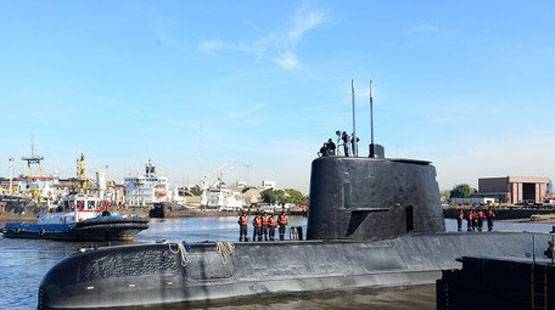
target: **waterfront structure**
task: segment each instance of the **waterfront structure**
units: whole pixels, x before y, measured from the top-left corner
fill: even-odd
[[[233,211],[241,209],[243,207],[243,203],[240,189],[234,187],[228,186],[219,178],[218,181],[202,193],[206,196],[206,207],[209,208],[217,209],[220,211]]]
[[[497,203],[498,203],[498,199],[490,197],[481,197],[477,196],[479,197],[458,198],[451,198],[451,203],[455,204],[456,205],[493,205]]]
[[[145,164],[145,174],[134,177],[127,177],[124,179],[125,193],[125,204],[133,206],[149,206],[155,203],[168,202],[170,195],[168,181],[167,177],[161,177],[156,174],[156,168],[150,159]]]
[[[481,178],[478,180],[479,190],[474,196],[489,197],[496,197],[500,202],[504,202],[512,204],[531,203],[542,203],[544,200],[550,183],[550,179],[546,177],[520,176],[509,176],[505,177],[501,177]]]
[[[272,189],[276,188],[276,182],[274,181],[269,180],[265,180],[263,181],[262,182],[262,188],[267,189]]]

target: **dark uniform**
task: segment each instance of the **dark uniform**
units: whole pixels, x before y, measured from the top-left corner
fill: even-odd
[[[341,139],[343,143],[344,152],[344,156],[348,157],[349,156],[348,152],[349,136],[344,130],[341,136]]]
[[[244,242],[248,241],[247,232],[248,219],[248,215],[245,213],[243,213],[239,218],[238,223],[240,226],[240,235],[239,242],[246,241]]]
[[[464,217],[464,211],[461,209],[459,209],[458,208],[456,217],[457,221],[457,228],[459,232],[462,231],[462,225]]]
[[[273,214],[269,216],[268,226],[269,240],[274,242],[275,238],[275,231],[277,224],[277,222],[275,217]]]
[[[284,240],[285,233],[287,224],[288,224],[288,219],[284,212],[283,212],[279,215],[278,219],[279,227],[279,238],[280,240]]]
[[[483,211],[481,210],[477,212],[477,227],[480,232],[483,230],[483,224],[485,216]]]
[[[493,229],[495,214],[493,210],[491,209],[489,209],[486,213],[486,219],[488,227],[488,231],[492,231]]]
[[[327,143],[326,142],[327,148],[327,156],[334,156],[336,152],[336,146],[332,139],[329,139]]]

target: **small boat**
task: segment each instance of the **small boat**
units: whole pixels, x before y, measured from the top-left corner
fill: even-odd
[[[95,196],[86,194],[77,194],[73,193],[65,197],[57,207],[52,208],[44,207],[39,214],[37,223],[27,223],[17,222],[7,223],[3,230],[5,237],[10,238],[45,239],[73,241],[131,241],[137,233],[148,228],[148,219],[137,216],[114,214],[109,211],[110,202],[102,200]]]

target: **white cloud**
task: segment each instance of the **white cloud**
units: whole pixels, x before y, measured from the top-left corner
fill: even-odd
[[[217,51],[225,48],[226,46],[224,42],[222,40],[218,39],[213,39],[215,40],[210,40],[201,42],[200,47],[199,45],[200,50],[208,54],[212,54]]]
[[[322,11],[317,9],[307,12],[304,10],[298,10],[294,17],[293,24],[292,28],[288,31],[288,40],[295,40],[299,39],[307,32],[326,22],[327,20],[326,14]]]
[[[297,46],[308,32],[327,22],[329,17],[325,12],[319,9],[308,9],[304,7],[297,9],[288,26],[282,31],[264,33],[256,40],[252,42],[227,42],[219,39],[204,40],[199,45],[199,50],[207,54],[213,54],[217,52],[226,50],[247,53],[254,55],[258,57],[271,60],[285,70],[290,70],[300,67],[300,62],[295,51]]]
[[[288,70],[290,70],[294,69],[299,66],[299,62],[297,58],[294,54],[289,51],[288,51],[282,55],[275,60],[281,68]]]
[[[437,27],[429,23],[421,23],[419,24],[413,25],[413,26],[409,28],[407,32],[408,34],[427,33],[438,33],[442,31]]]

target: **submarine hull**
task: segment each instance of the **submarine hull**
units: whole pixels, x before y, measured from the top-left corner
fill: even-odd
[[[491,255],[515,257],[530,255],[533,235],[538,246],[535,251],[538,256],[542,255],[544,246],[551,237],[546,234],[514,233],[450,233],[409,235],[389,240],[360,242],[322,240],[261,243],[256,242],[236,244],[232,255],[224,255],[219,252],[215,243],[193,244],[187,252],[179,252],[176,244],[129,245],[92,250],[68,257],[55,266],[45,275],[39,290],[39,309],[103,308],[180,303],[204,303],[263,294],[278,294],[358,288],[387,287],[432,284],[441,277],[441,270],[461,268],[456,258],[469,255]]]

